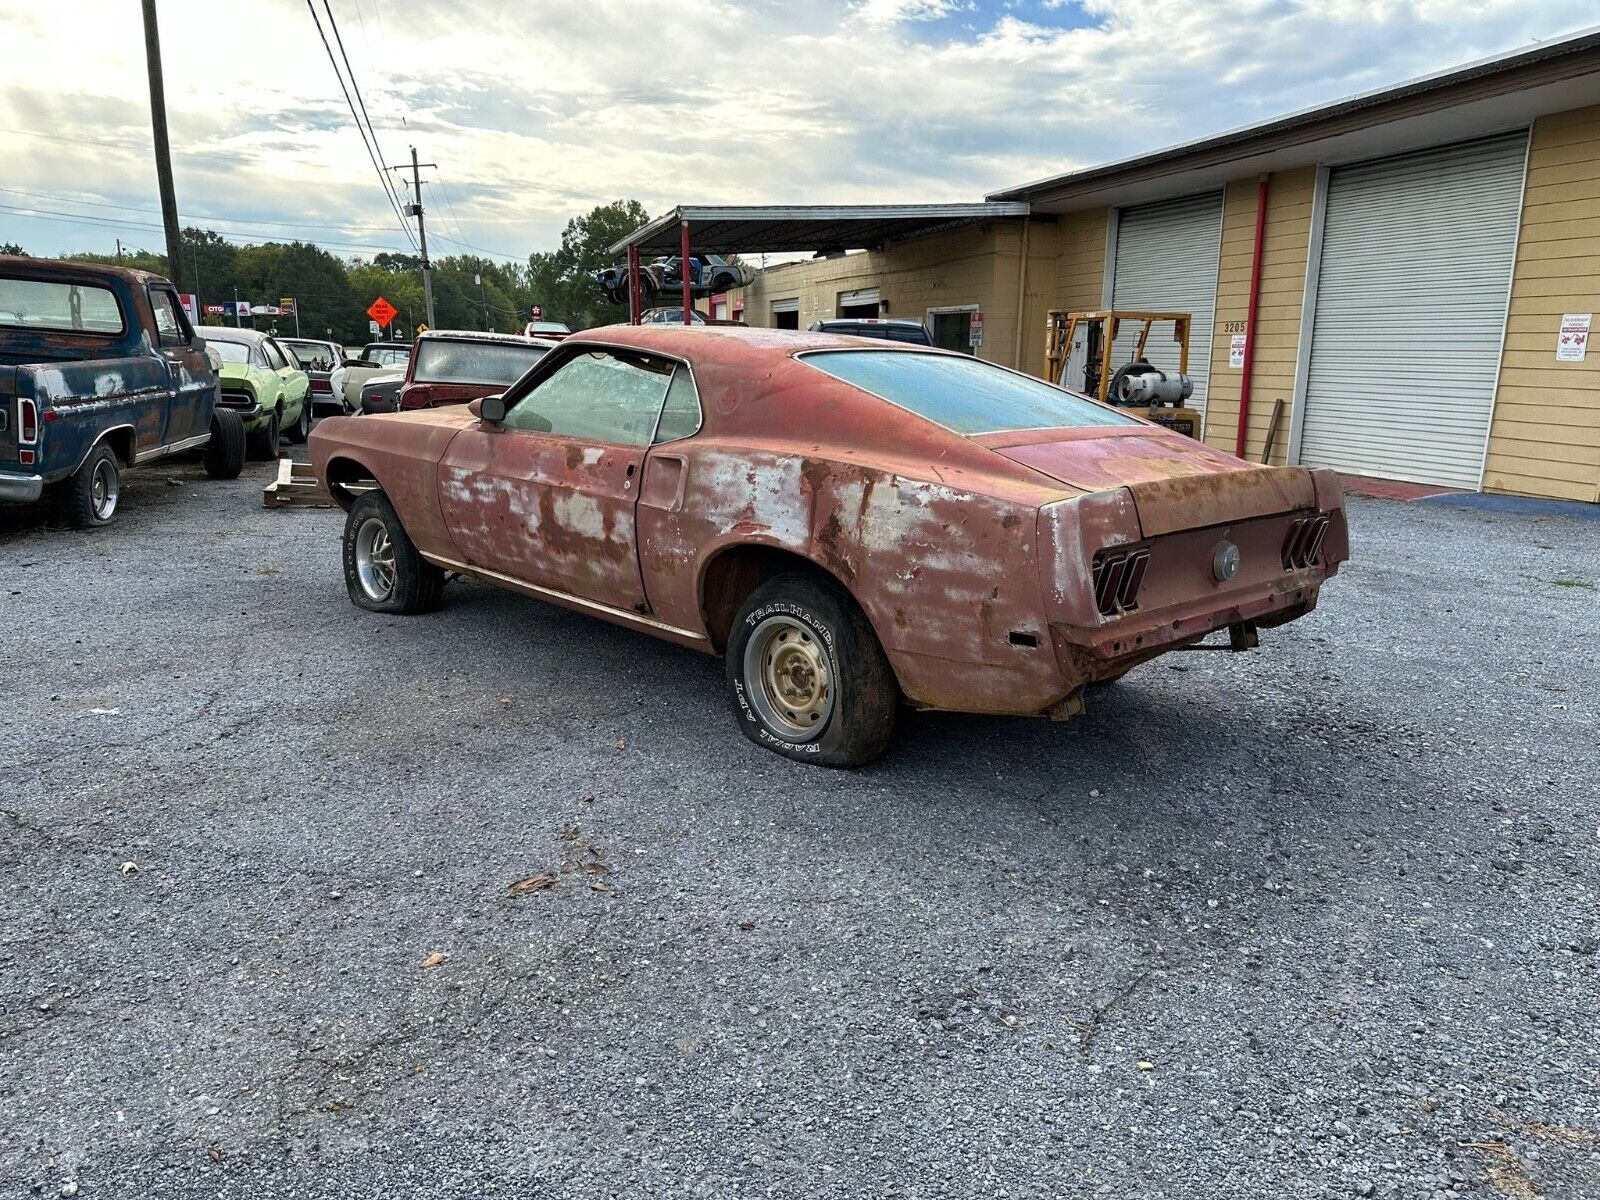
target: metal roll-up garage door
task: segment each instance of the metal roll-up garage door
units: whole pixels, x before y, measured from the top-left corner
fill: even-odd
[[[1218,270],[1223,200],[1221,191],[1165,202],[1122,209],[1118,214],[1112,297],[1113,308],[1187,312],[1192,315],[1189,368],[1195,389],[1192,407],[1204,410]],[[1151,362],[1164,370],[1177,371],[1179,356],[1170,325],[1154,327],[1145,353]],[[1126,332],[1116,340],[1113,367],[1130,360],[1138,338],[1136,329]]]
[[[1336,169],[1329,178],[1299,461],[1356,473],[1471,489],[1478,489],[1502,347],[1525,173],[1526,133],[1510,135]]]

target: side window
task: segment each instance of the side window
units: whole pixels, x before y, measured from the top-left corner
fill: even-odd
[[[186,345],[193,339],[186,318],[181,311],[173,294],[165,289],[150,289],[149,296],[155,318],[160,344],[166,346],[177,346]]]
[[[640,447],[649,446],[675,364],[643,355],[591,351],[567,361],[511,409],[504,423],[509,428]]]
[[[655,445],[688,438],[699,430],[701,422],[701,410],[696,389],[689,368],[679,365],[674,373],[654,438]]]
[[[267,364],[272,370],[279,370],[289,365],[286,359],[276,343],[270,340],[264,340],[262,345]]]

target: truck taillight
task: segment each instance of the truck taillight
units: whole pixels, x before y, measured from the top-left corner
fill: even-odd
[[[20,444],[32,444],[38,441],[38,410],[34,401],[26,398],[18,400],[18,439]]]

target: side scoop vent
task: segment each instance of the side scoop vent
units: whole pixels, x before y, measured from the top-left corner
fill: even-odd
[[[1093,578],[1097,608],[1101,615],[1110,616],[1135,609],[1149,559],[1149,551],[1144,549],[1106,551],[1096,556],[1093,568]]]

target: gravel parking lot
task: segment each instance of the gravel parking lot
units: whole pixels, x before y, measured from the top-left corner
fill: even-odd
[[[1600,1196],[1600,525],[1354,499],[1354,561],[1307,620],[1264,635],[1260,653],[1172,655],[1131,673],[1072,724],[914,715],[888,759],[856,774],[818,771],[763,753],[736,733],[716,661],[478,584],[452,583],[440,614],[381,618],[349,605],[339,573],[337,511],[263,511],[264,465],[225,485],[185,463],[130,474],[118,525],[88,536],[45,526],[34,509],[0,513],[8,674],[0,749],[0,1192],[118,1196],[1035,1197]]]

